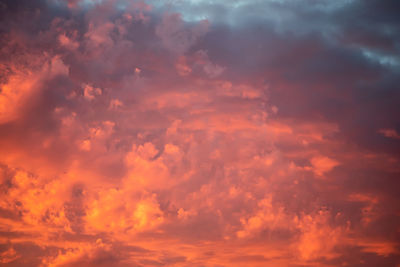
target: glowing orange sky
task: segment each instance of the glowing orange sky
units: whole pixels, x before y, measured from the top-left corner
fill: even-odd
[[[399,34],[400,21],[392,12],[400,7],[397,1],[338,1],[335,6],[326,1],[232,1],[144,1],[110,0],[99,1],[3,0],[0,4],[1,22],[0,45],[0,266],[161,266],[232,267],[283,266],[400,266],[400,147]]]

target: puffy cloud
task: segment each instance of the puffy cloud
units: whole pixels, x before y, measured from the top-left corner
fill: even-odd
[[[311,159],[311,163],[313,168],[313,170],[316,174],[322,176],[325,172],[329,172],[336,166],[340,164],[336,161],[327,157],[321,156],[323,157],[314,157]]]
[[[199,38],[206,34],[208,27],[209,22],[205,20],[194,26],[190,28],[187,28],[179,13],[174,13],[172,14],[164,14],[162,20],[161,24],[156,27],[156,33],[159,37],[165,47],[172,52],[179,54],[185,53],[189,48],[197,42]]]
[[[1,253],[1,257],[2,257],[1,263],[6,264],[14,261],[18,258],[20,257],[12,247],[9,248],[9,249]]]
[[[18,1],[2,1],[0,72],[0,244],[1,264],[11,266],[292,266],[296,264],[304,266],[392,266],[399,264],[399,164],[398,119],[399,99],[397,69],[388,60],[398,52],[397,18],[392,11],[396,6],[395,2],[322,1],[314,5],[309,1],[181,1],[162,4],[158,1]]]

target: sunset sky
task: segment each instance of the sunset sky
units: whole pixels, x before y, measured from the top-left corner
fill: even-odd
[[[0,0],[0,266],[75,267],[262,267],[341,266],[400,267],[400,1],[390,0]]]

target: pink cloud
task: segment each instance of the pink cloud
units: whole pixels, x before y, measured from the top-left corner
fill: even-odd
[[[379,133],[388,138],[399,139],[400,139],[400,135],[398,134],[396,130],[392,129],[381,129],[380,128]]]
[[[4,37],[4,49],[14,56],[0,58],[2,74],[0,97],[0,249],[2,265],[63,266],[291,266],[295,264],[310,266],[357,265],[368,256],[383,266],[398,262],[398,214],[397,195],[399,156],[382,143],[388,142],[395,147],[398,133],[377,123],[369,127],[386,138],[375,139],[366,132],[359,139],[359,129],[346,124],[342,109],[356,118],[364,110],[347,89],[362,83],[365,73],[372,72],[379,76],[380,69],[373,65],[363,69],[345,48],[337,50],[318,38],[259,28],[251,21],[223,25],[217,20],[191,21],[189,16],[142,1],[125,2],[121,1],[68,1],[68,8],[54,2],[51,9],[37,14],[44,28],[35,29],[36,37],[17,20]],[[346,76],[336,80],[342,66],[352,68]],[[340,68],[334,69],[336,60],[341,61]],[[362,146],[367,139],[370,146]]]

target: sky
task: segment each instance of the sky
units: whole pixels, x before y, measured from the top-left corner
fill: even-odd
[[[236,267],[365,266],[400,267],[400,60],[400,0],[113,0],[0,0],[0,266],[76,267],[145,267],[149,266],[196,267]]]

